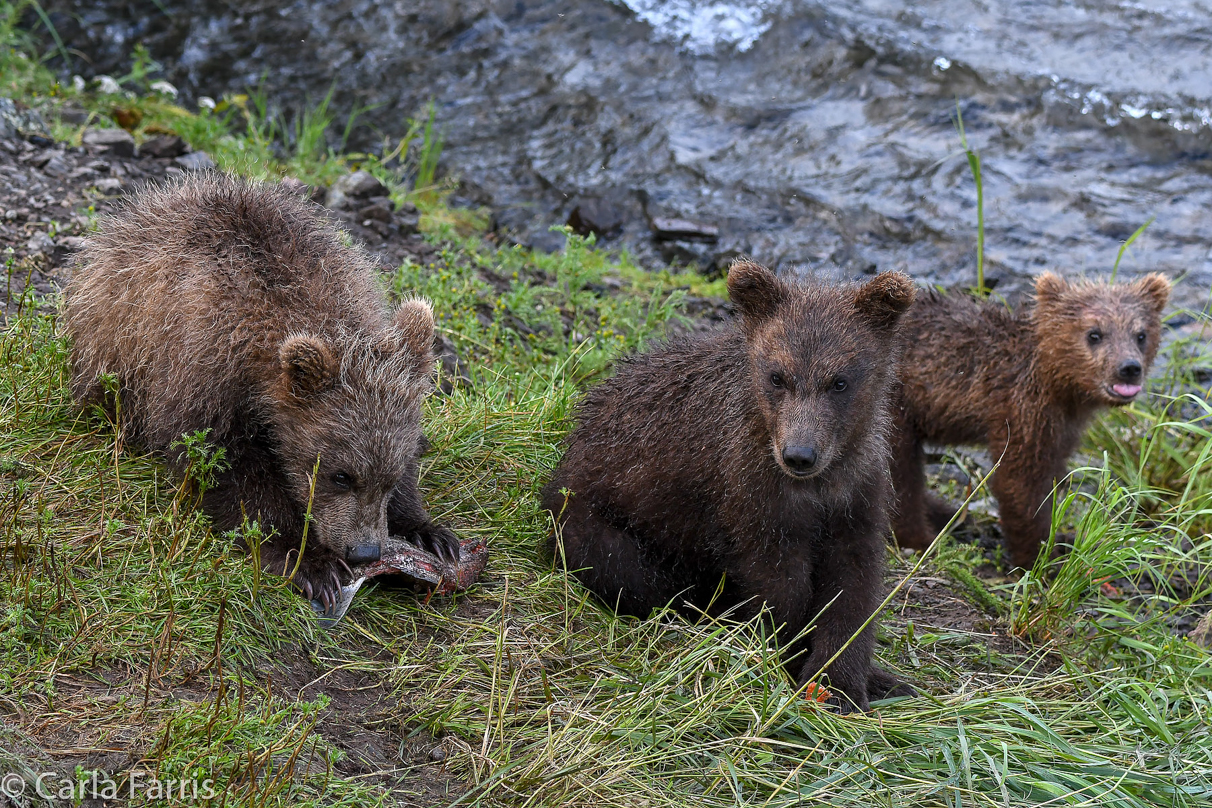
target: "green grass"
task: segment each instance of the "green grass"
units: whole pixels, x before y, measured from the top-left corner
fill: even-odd
[[[492,558],[481,582],[459,597],[429,601],[400,591],[369,587],[333,633],[317,631],[310,608],[274,578],[263,577],[192,508],[197,486],[173,481],[98,412],[77,409],[65,388],[67,350],[51,311],[28,306],[0,330],[0,766],[28,777],[51,766],[213,778],[217,805],[383,805],[400,804],[704,806],[1200,806],[1212,803],[1212,657],[1175,631],[1212,607],[1212,404],[1191,369],[1208,363],[1206,340],[1175,343],[1154,388],[1166,392],[1101,418],[1088,435],[1086,453],[1101,461],[1055,509],[1056,534],[1075,551],[1016,579],[989,574],[978,550],[946,538],[916,567],[891,554],[890,585],[904,585],[883,616],[881,661],[919,686],[921,697],[882,703],[869,715],[840,717],[799,696],[757,626],[659,615],[647,620],[618,619],[539,552],[550,526],[536,495],[556,462],[575,402],[619,354],[640,348],[677,320],[682,294],[720,293],[720,286],[691,275],[649,274],[577,237],[557,256],[492,246],[476,214],[448,210],[438,190],[423,199],[426,233],[442,249],[430,265],[407,264],[383,281],[392,294],[421,293],[433,299],[440,326],[471,366],[473,384],[426,403],[426,431],[434,447],[422,466],[422,486],[434,515],[488,541]],[[333,154],[305,129],[339,125],[318,107],[293,130],[256,91],[194,114],[142,92],[121,102],[142,109],[141,138],[152,126],[171,126],[230,169],[261,177],[297,173],[314,182],[366,163],[390,181],[397,199],[416,194],[415,169]],[[1,61],[0,85],[53,114],[66,98],[103,116],[116,100],[58,88],[36,61],[10,47]],[[371,733],[385,753],[387,772],[362,772],[349,757]],[[350,730],[351,701],[362,687],[379,687],[369,726]],[[435,745],[447,756],[441,765],[427,762]],[[421,123],[411,137],[437,144]],[[1115,581],[1123,594],[1104,592],[1103,579]]]

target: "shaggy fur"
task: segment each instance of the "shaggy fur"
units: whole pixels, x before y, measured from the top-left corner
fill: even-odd
[[[564,458],[542,498],[561,526],[551,545],[561,546],[567,566],[587,587],[620,612],[641,616],[666,605],[751,616],[764,604],[785,645],[790,672],[803,684],[855,633],[880,602],[891,487],[888,475],[889,392],[897,349],[897,320],[913,299],[913,286],[906,276],[889,272],[860,287],[796,286],[779,280],[768,270],[746,261],[732,266],[728,279],[729,294],[742,316],[741,326],[710,336],[681,340],[622,364],[616,376],[588,393]],[[883,697],[898,685],[893,676],[871,665],[876,630],[871,625],[825,672],[842,708],[867,708],[869,697]],[[790,642],[820,613],[813,630],[797,643]]]
[[[1035,305],[1017,312],[964,294],[922,294],[908,313],[903,326],[906,347],[900,370],[902,388],[892,468],[898,499],[895,534],[900,546],[924,549],[956,510],[925,491],[922,443],[983,445],[1002,463],[989,484],[998,503],[1004,536],[1013,564],[1029,569],[1050,532],[1052,492],[1092,415],[1101,408],[1128,404],[1137,394],[1159,347],[1160,315],[1169,297],[1169,281],[1155,273],[1130,284],[1070,283],[1049,272],[1037,279]]]
[[[431,388],[433,319],[428,303],[413,299],[389,314],[367,256],[343,244],[340,234],[314,206],[281,189],[213,175],[147,190],[103,226],[84,251],[65,294],[64,324],[72,340],[72,389],[79,401],[113,405],[98,374],[113,374],[118,380],[120,419],[124,434],[182,470],[176,442],[184,434],[209,429],[208,442],[224,449],[229,466],[203,498],[203,507],[221,531],[239,526],[245,514],[275,534],[259,548],[264,569],[288,575],[298,557],[313,473],[319,457],[306,549],[294,581],[303,594],[331,604],[349,573],[346,563],[372,560],[388,533],[402,535],[431,550],[458,558],[455,534],[429,520],[417,491],[420,402]]]

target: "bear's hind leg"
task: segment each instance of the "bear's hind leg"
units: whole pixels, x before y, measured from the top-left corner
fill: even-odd
[[[287,577],[294,573],[292,584],[301,594],[328,607],[339,600],[343,580],[349,579],[349,569],[344,561],[317,541],[314,533],[310,534],[301,560],[296,567],[302,542],[302,512],[288,494],[289,488],[272,453],[264,442],[254,439],[235,443],[229,447],[230,466],[203,495],[202,508],[212,520],[216,529],[223,531],[241,528],[247,519],[249,523],[257,522],[264,538],[256,549],[249,547],[246,536],[239,539],[245,550],[259,559],[261,569],[271,574]]]
[[[935,535],[927,522],[929,506],[925,482],[924,459],[920,442],[910,426],[901,418],[897,418],[891,440],[891,474],[897,502],[893,514],[893,533],[899,547],[922,550],[929,546]]]
[[[557,567],[564,566],[604,602],[622,614],[646,617],[652,610],[669,604],[687,585],[676,582],[674,576],[646,553],[634,536],[611,525],[586,504],[574,497],[569,498],[565,507],[563,495],[557,493],[550,498],[559,502],[544,503],[554,514],[560,514],[561,528],[550,541]]]
[[[460,548],[458,536],[447,526],[433,522],[424,507],[418,487],[419,467],[414,459],[390,496],[387,508],[388,528],[389,534],[401,537],[413,544],[446,560],[456,562],[460,559]]]
[[[926,520],[931,529],[936,535],[944,529],[960,508],[956,504],[931,491],[925,491],[924,495]]]

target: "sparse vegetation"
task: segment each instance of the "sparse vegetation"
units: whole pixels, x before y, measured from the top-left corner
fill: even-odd
[[[1151,397],[1099,419],[1085,447],[1097,467],[1075,475],[1084,483],[1055,507],[1054,540],[1074,550],[1014,580],[975,546],[945,537],[892,601],[883,621],[880,661],[919,686],[922,697],[880,704],[870,715],[840,717],[799,696],[755,626],[661,615],[642,621],[616,618],[537,552],[548,529],[535,495],[554,464],[576,399],[615,357],[659,335],[680,313],[677,285],[719,291],[694,276],[651,274],[572,236],[564,253],[549,256],[488,243],[477,213],[450,210],[412,156],[437,149],[433,126],[385,158],[338,154],[321,135],[335,122],[319,107],[291,130],[255,91],[191,113],[143,85],[155,77],[145,60],[118,96],[63,87],[41,67],[13,22],[27,3],[0,5],[0,91],[54,114],[67,101],[104,123],[118,104],[141,111],[136,137],[169,128],[210,153],[224,170],[321,182],[360,164],[423,207],[425,232],[444,248],[433,265],[406,264],[385,281],[393,292],[415,291],[432,298],[443,329],[472,367],[473,385],[429,400],[423,486],[433,516],[488,541],[493,555],[482,582],[458,598],[430,601],[383,587],[361,592],[346,620],[329,634],[317,630],[310,607],[276,579],[265,579],[191,507],[196,486],[172,482],[159,464],[128,444],[99,410],[79,411],[66,391],[66,352],[52,312],[27,306],[0,330],[0,774],[103,769],[121,778],[136,770],[176,778],[195,773],[215,779],[215,805],[508,805],[1203,806],[1212,801],[1212,656],[1183,635],[1212,604],[1212,402],[1193,369],[1207,366],[1211,330],[1172,343]],[[350,725],[349,705],[375,699],[373,726]],[[187,445],[203,469],[215,461],[195,435]],[[894,554],[891,584],[910,574],[912,562]],[[78,139],[81,127],[57,123],[56,136]]]

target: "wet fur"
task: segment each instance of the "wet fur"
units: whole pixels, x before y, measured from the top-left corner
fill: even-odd
[[[981,445],[1002,463],[989,484],[999,506],[1002,528],[1012,563],[1029,569],[1050,532],[1052,493],[1091,416],[1104,407],[1125,404],[1108,392],[1118,368],[1129,359],[1140,362],[1142,383],[1155,356],[1160,339],[1160,316],[1169,295],[1169,282],[1161,275],[1150,275],[1130,284],[1070,283],[1047,272],[1037,281],[1036,302],[1018,311],[962,293],[922,293],[903,321],[906,346],[899,371],[902,385],[893,460],[893,474],[898,500],[895,535],[900,546],[923,549],[953,514],[955,509],[925,491],[922,443]],[[1093,329],[1102,335],[1095,346],[1087,340]]]
[[[208,442],[225,450],[228,465],[202,503],[219,531],[239,527],[245,514],[274,536],[259,547],[263,567],[276,574],[289,574],[298,556],[313,467],[321,456],[312,509],[315,518],[295,581],[302,593],[329,603],[349,576],[343,555],[347,548],[397,533],[440,553],[458,552],[454,534],[429,520],[416,489],[421,400],[432,388],[432,312],[424,301],[408,301],[392,314],[387,309],[370,260],[359,250],[348,247],[316,207],[277,187],[210,175],[144,191],[92,236],[65,291],[63,322],[72,340],[72,391],[79,400],[113,406],[98,375],[117,375],[123,434],[184,471],[174,442],[185,434],[209,429]],[[331,482],[337,470],[351,474],[356,483],[348,492]]]
[[[552,549],[561,544],[567,567],[608,605],[638,617],[671,603],[693,614],[699,608],[751,617],[764,603],[785,644],[790,673],[802,683],[815,674],[872,613],[880,601],[891,486],[887,473],[890,388],[897,343],[896,320],[914,295],[906,276],[888,273],[864,287],[797,286],[780,281],[764,268],[742,262],[729,271],[729,291],[742,316],[742,325],[707,337],[681,339],[622,364],[614,377],[586,394],[566,455],[543,493],[543,504],[557,517],[560,529]],[[912,691],[871,663],[876,631],[872,625],[827,669],[828,682],[843,708],[867,708],[869,697]],[[811,445],[818,451],[818,470],[806,478],[795,478],[780,458],[787,445]],[[789,642],[836,596],[801,644]],[[830,392],[839,373],[852,382],[843,394]],[[770,385],[774,369],[784,376],[782,388]]]

